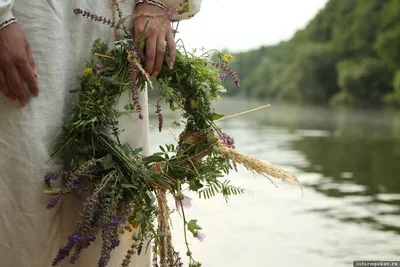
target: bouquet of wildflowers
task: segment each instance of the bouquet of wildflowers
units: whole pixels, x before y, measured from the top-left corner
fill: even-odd
[[[64,126],[54,150],[53,157],[62,156],[67,161],[66,168],[45,175],[46,192],[54,195],[48,204],[48,208],[55,207],[69,192],[87,196],[75,229],[54,259],[53,266],[64,260],[74,263],[78,258],[82,250],[90,246],[100,234],[102,238],[101,255],[96,265],[106,267],[113,249],[119,245],[119,235],[126,231],[132,232],[132,245],[121,262],[121,267],[129,265],[132,255],[141,254],[144,250],[153,249],[153,266],[170,267],[183,266],[180,256],[173,246],[169,221],[170,211],[166,198],[167,193],[173,196],[184,223],[184,231],[190,267],[202,266],[194,257],[189,247],[187,232],[202,241],[204,237],[197,220],[186,218],[184,208],[190,205],[190,199],[184,195],[184,191],[193,191],[205,199],[221,193],[226,199],[232,195],[243,193],[244,189],[232,185],[223,178],[239,164],[258,174],[297,183],[296,177],[284,170],[235,150],[234,139],[223,132],[216,123],[223,115],[215,113],[211,106],[225,90],[223,83],[226,75],[230,75],[238,87],[239,80],[235,72],[227,65],[232,56],[216,53],[217,61],[210,61],[209,52],[197,57],[179,45],[174,69],[170,69],[166,63],[157,79],[152,81],[141,66],[144,40],[134,41],[128,30],[123,35],[118,37],[111,48],[97,39],[92,46],[93,58],[88,61],[84,74],[78,77],[79,87],[73,91],[77,100],[68,121]],[[125,112],[134,112],[142,119],[141,109],[138,97],[140,90],[150,85],[159,91],[159,99],[155,111],[159,120],[159,130],[162,131],[163,121],[160,102],[167,102],[171,110],[180,112],[182,129],[177,144],[160,145],[160,151],[149,156],[144,156],[141,149],[133,149],[119,140],[118,117],[123,113],[115,108],[122,93],[129,90],[131,98]],[[76,8],[75,13],[109,25],[117,29],[124,29],[122,15],[118,23]],[[62,180],[63,187],[55,187],[55,180]]]

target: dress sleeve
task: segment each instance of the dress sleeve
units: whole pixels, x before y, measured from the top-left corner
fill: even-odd
[[[14,1],[15,0],[0,0],[0,29],[6,26],[12,21],[14,20],[12,13],[12,8]]]
[[[14,0],[0,0],[0,22],[2,22],[11,18],[12,18],[12,11],[11,11],[13,4]]]
[[[162,2],[167,6],[170,8],[174,8],[178,9],[179,14],[180,12],[179,20],[184,20],[189,19],[193,17],[200,11],[201,5],[202,0],[162,0],[159,2]]]

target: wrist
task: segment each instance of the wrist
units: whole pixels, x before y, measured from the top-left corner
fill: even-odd
[[[0,30],[1,30],[13,23],[17,22],[16,18],[12,16],[7,16],[9,17],[5,17],[5,19],[0,20]]]
[[[5,5],[1,4],[0,23],[0,29],[4,28],[13,23],[17,21],[16,20],[12,13],[12,0],[11,2],[7,2],[9,3]]]

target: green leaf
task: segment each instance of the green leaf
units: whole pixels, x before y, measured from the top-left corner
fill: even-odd
[[[145,163],[160,162],[164,161],[165,159],[162,157],[158,155],[154,155],[154,154],[150,156],[144,158],[143,160]]]
[[[176,109],[173,102],[171,100],[170,105],[171,106],[169,106],[171,111],[175,111]]]
[[[142,152],[143,152],[143,148],[141,147],[139,148],[138,148],[134,150],[132,150],[133,155],[134,154],[138,154]]]
[[[192,180],[191,182],[190,180],[189,188],[191,191],[195,191],[196,192],[203,187],[203,184],[198,180]]]
[[[104,159],[103,161],[103,165],[106,170],[110,169],[115,166],[115,162],[113,160],[112,155],[108,154]]]
[[[45,194],[55,195],[59,194],[59,193],[61,190],[61,188],[45,188],[44,191]]]
[[[131,149],[128,144],[123,144],[121,148],[122,150],[125,154],[125,155],[129,155],[129,154],[131,150]]]
[[[194,219],[190,220],[187,224],[187,227],[190,232],[194,235],[199,231],[197,230],[199,230],[203,229],[198,225],[197,224],[197,220],[192,220]]]
[[[224,115],[216,113],[213,113],[211,116],[212,120],[215,121],[220,119],[224,117]]]
[[[131,189],[129,188],[137,189],[137,187],[131,184],[122,184],[120,185],[124,188]]]
[[[154,193],[153,195],[150,191],[146,191],[146,195],[149,197],[150,201],[150,205],[153,205],[155,203],[156,199],[154,195]]]

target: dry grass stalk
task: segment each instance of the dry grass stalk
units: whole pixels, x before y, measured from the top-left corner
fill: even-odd
[[[171,232],[169,222],[169,210],[167,202],[166,191],[161,189],[157,189],[156,196],[157,194],[158,210],[158,232],[166,234],[159,238],[158,245],[158,250],[160,257],[160,267],[166,267],[173,266],[174,260],[174,252],[172,242]]]
[[[257,174],[262,175],[268,178],[272,177],[286,182],[293,183],[299,183],[297,177],[291,173],[281,168],[275,166],[267,162],[253,157],[248,155],[243,154],[224,145],[224,144],[220,143],[219,145],[220,151],[223,156],[230,157],[235,162],[242,165],[247,169]]]
[[[236,163],[244,166],[245,168],[254,173],[264,176],[269,179],[273,182],[270,178],[275,178],[286,182],[293,183],[300,183],[296,176],[289,172],[283,169],[273,165],[267,162],[248,155],[243,154],[235,150],[228,147],[219,141],[216,136],[215,139],[219,147],[221,155],[227,157],[231,158]],[[192,144],[196,142],[200,142],[205,135],[201,135],[198,133],[190,133],[185,136],[185,143]],[[196,161],[203,159],[206,154],[206,150],[193,157]]]

